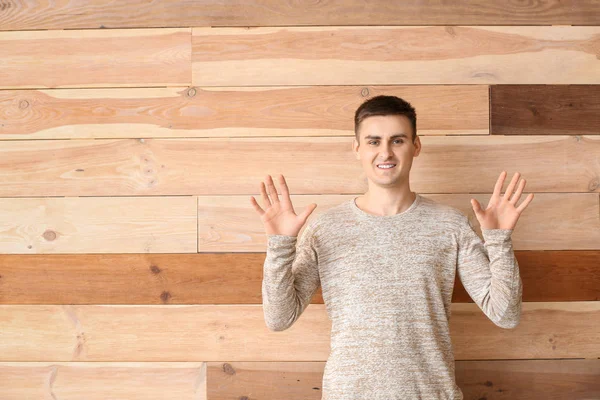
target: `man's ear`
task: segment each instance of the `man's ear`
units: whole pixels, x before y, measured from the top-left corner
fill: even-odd
[[[422,147],[422,145],[420,141],[420,137],[417,135],[415,139],[415,143],[414,144],[416,149],[414,154],[413,157],[415,157],[419,155]]]
[[[360,156],[358,152],[358,149],[359,145],[356,139],[357,138],[353,138],[352,145],[352,150],[355,154],[356,159],[359,160],[360,160]]]

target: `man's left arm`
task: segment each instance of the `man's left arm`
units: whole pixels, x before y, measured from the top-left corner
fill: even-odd
[[[469,295],[490,320],[500,327],[508,329],[516,327],[520,320],[522,300],[522,281],[520,275],[519,266],[514,254],[511,236],[513,229],[483,229],[484,243],[472,227],[467,217],[463,217],[458,238],[458,248],[457,271],[461,282]]]
[[[504,328],[515,328],[520,320],[522,297],[522,284],[517,261],[514,255],[511,235],[521,214],[535,197],[531,192],[518,207],[517,204],[525,186],[525,179],[521,180],[517,186],[521,174],[515,173],[504,194],[501,194],[507,171],[502,171],[496,182],[492,195],[485,210],[475,198],[470,200],[476,217],[481,225],[484,243],[476,233],[467,217],[463,215],[460,221],[458,240],[459,247],[457,261],[458,274],[465,289],[486,315],[498,326]]]

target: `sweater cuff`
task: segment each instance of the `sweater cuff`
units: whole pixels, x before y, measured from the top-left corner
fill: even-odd
[[[268,247],[276,247],[280,245],[287,245],[295,243],[297,240],[297,236],[293,236],[274,234],[267,234],[267,243]]]
[[[500,243],[510,241],[513,229],[483,229],[482,231],[483,237],[485,242],[493,242]]]

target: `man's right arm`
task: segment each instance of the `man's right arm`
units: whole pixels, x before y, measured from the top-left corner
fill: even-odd
[[[275,331],[283,331],[293,325],[308,305],[314,293],[320,287],[320,282],[317,253],[314,245],[313,226],[310,222],[302,234],[298,244],[298,238],[294,236],[267,234],[267,247],[266,256],[263,268],[262,295],[263,310],[266,324],[269,329]]]

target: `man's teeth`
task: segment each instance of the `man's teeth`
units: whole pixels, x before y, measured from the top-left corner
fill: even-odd
[[[387,169],[391,168],[395,166],[395,164],[391,164],[393,165],[378,165],[379,168]]]

